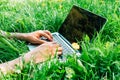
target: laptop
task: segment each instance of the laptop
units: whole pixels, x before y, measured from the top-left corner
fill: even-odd
[[[74,54],[74,53],[78,55],[80,55],[80,51],[79,53],[80,48],[79,43],[78,45],[77,41],[81,41],[83,37],[83,36],[87,34],[90,38],[91,40],[93,36],[98,32],[99,32],[102,27],[105,23],[106,22],[106,18],[100,16],[89,11],[79,7],[75,5],[74,4],[66,18],[60,27],[58,31],[59,32],[56,32],[52,33],[53,38],[53,42],[54,41],[58,43],[62,46],[63,49],[63,53],[62,58],[66,57],[68,55]],[[31,50],[35,48],[37,46],[33,45],[28,45],[29,49]],[[41,38],[44,39],[44,37]]]

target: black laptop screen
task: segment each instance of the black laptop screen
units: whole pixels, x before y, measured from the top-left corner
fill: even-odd
[[[63,35],[70,43],[76,42],[76,40],[81,40],[83,36],[83,35],[87,34],[91,39],[95,33],[96,32],[98,32],[104,24],[106,21],[106,19],[102,17],[92,13],[88,11],[83,9],[76,6],[73,6],[71,10],[70,11],[70,12],[61,26],[59,30],[59,33]]]

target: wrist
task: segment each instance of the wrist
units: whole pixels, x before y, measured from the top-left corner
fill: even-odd
[[[26,38],[26,33],[11,33],[11,37],[10,35],[11,38],[15,38],[23,40],[27,39]]]
[[[10,72],[15,72],[16,68],[16,64],[17,65],[22,69],[23,67],[22,57],[18,57],[20,58],[15,59],[11,61],[10,61],[0,64],[0,70],[4,73],[2,74],[12,73]]]

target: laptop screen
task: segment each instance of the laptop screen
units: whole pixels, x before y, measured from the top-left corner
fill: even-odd
[[[80,41],[83,37],[83,35],[87,34],[91,39],[95,33],[99,31],[106,21],[106,19],[102,17],[88,11],[74,5],[70,11],[70,12],[61,26],[59,30],[59,33],[63,35],[70,43],[76,42],[76,40]]]

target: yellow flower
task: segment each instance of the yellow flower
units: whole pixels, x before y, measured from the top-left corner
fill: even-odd
[[[119,3],[119,0],[114,1],[117,3]]]
[[[62,2],[64,0],[57,0],[58,2]]]
[[[114,42],[106,42],[105,47],[108,48],[112,47],[114,44]]]
[[[72,46],[74,49],[80,49],[80,47],[78,43],[74,42],[73,41]]]
[[[59,7],[61,10],[62,6],[62,5],[60,5]]]
[[[105,47],[108,48],[110,44],[110,42],[106,42]]]
[[[36,2],[39,2],[39,0],[36,0]]]
[[[42,3],[42,7],[46,6],[46,4],[44,3]]]

